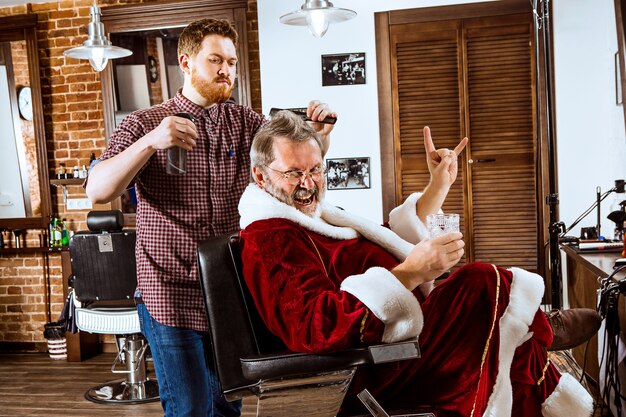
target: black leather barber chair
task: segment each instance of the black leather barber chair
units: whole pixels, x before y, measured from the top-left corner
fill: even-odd
[[[418,358],[420,353],[417,341],[412,341],[358,348],[331,354],[318,355],[289,352],[282,342],[267,329],[260,317],[242,275],[239,236],[233,235],[213,238],[200,244],[198,250],[200,283],[204,291],[217,374],[224,394],[229,401],[256,396],[257,416],[288,417],[298,416],[315,417],[330,417],[336,415],[357,367],[362,364],[371,364]],[[372,401],[367,392],[362,392],[361,399],[374,416],[387,416],[383,409],[374,415]],[[432,416],[432,414],[415,414],[415,416]]]
[[[135,230],[123,230],[123,216],[120,210],[112,211],[91,211],[87,217],[87,224],[90,231],[82,231],[75,234],[70,241],[70,250],[72,273],[70,284],[72,288],[75,307],[74,320],[78,330],[100,334],[116,334],[118,352],[112,367],[112,373],[124,375],[124,378],[91,388],[85,394],[86,399],[99,403],[115,403],[132,404],[159,400],[157,381],[148,378],[146,374],[146,356],[148,345],[140,330],[138,315],[134,300],[134,293],[137,284],[135,254]]]

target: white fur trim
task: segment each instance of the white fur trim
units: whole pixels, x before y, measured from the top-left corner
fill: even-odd
[[[412,193],[402,204],[391,211],[389,215],[389,224],[392,230],[405,240],[414,244],[418,243],[422,240],[428,238],[429,234],[427,228],[417,215],[417,207],[418,201],[423,194],[421,193]]]
[[[311,217],[304,214],[294,207],[285,204],[254,184],[250,184],[243,193],[238,207],[241,218],[240,225],[242,229],[255,221],[274,218],[281,218],[290,220],[309,230],[331,238],[342,240],[353,239],[361,235],[391,252],[398,260],[404,261],[413,247],[413,245],[399,237],[396,233],[368,219],[354,215],[329,204],[321,203],[321,215],[317,217]]]
[[[511,268],[513,275],[511,286],[509,303],[499,323],[500,329],[498,368],[498,373],[495,384],[483,416],[496,417],[510,416],[512,408],[512,387],[510,377],[510,370],[515,350],[523,342],[528,338],[528,330],[539,307],[544,290],[543,279],[538,275],[519,268]]]
[[[241,197],[238,208],[241,217],[240,226],[243,229],[255,221],[276,218],[282,218],[290,220],[302,226],[308,230],[321,234],[325,236],[340,240],[352,239],[358,237],[358,233],[354,230],[347,227],[337,227],[326,223],[319,218],[309,217],[295,208],[280,201],[255,184],[249,184]]]
[[[333,225],[347,227],[355,230],[369,240],[388,250],[399,260],[403,261],[408,256],[414,245],[404,240],[393,231],[370,220],[337,208],[331,205],[324,205],[321,215],[322,219],[328,223]]]
[[[376,317],[380,319],[385,325],[382,342],[389,343],[417,337],[423,328],[423,315],[419,303],[412,293],[398,281],[394,275],[386,269],[378,267],[373,267],[361,274],[348,277],[341,283],[341,289],[353,295],[366,305]]]
[[[572,376],[566,373],[562,375],[557,386],[550,396],[545,401],[542,405],[542,415],[545,417],[590,417],[593,411],[593,400],[591,396],[583,386]]]

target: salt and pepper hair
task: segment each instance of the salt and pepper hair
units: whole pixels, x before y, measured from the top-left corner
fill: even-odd
[[[323,158],[324,154],[322,141],[319,135],[310,125],[295,114],[289,111],[280,111],[273,116],[271,120],[263,125],[257,132],[253,140],[250,153],[252,182],[255,182],[252,168],[257,167],[263,169],[275,160],[274,149],[274,143],[276,138],[283,138],[295,143],[303,143],[313,139],[319,147]]]
[[[202,42],[206,36],[213,35],[219,35],[231,39],[236,48],[238,40],[238,33],[232,24],[227,19],[217,19],[207,18],[192,22],[183,30],[179,38],[178,45],[178,56],[186,54],[191,57],[195,56],[200,51]]]

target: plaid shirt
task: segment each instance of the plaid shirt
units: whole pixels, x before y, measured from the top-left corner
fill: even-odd
[[[238,201],[250,179],[250,149],[253,136],[266,119],[245,106],[230,104],[219,104],[205,109],[188,100],[179,92],[175,97],[162,104],[134,112],[124,119],[110,139],[107,150],[99,159],[104,160],[115,156],[159,125],[163,118],[181,112],[193,114],[198,132],[197,146],[187,155],[187,173],[183,175],[166,175],[167,150],[158,150],[135,177],[137,197],[137,235],[136,252],[138,288],[151,315],[162,324],[204,331],[208,330],[207,320],[197,273],[197,243],[212,236],[229,233],[239,229]]]

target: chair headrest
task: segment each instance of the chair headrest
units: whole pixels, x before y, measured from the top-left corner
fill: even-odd
[[[97,232],[107,232],[122,231],[124,224],[124,217],[121,210],[104,210],[102,211],[92,211],[87,214],[87,225],[90,231]]]

